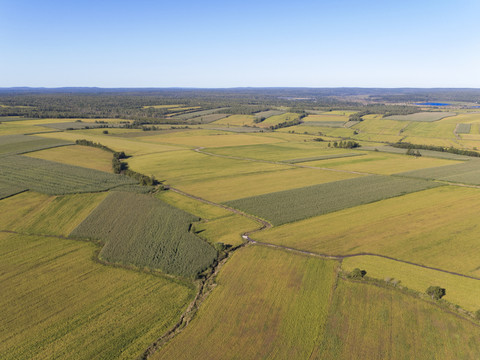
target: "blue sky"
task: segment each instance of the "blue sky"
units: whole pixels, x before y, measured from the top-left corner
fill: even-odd
[[[289,1],[183,1],[63,0],[0,0],[0,87],[21,86],[179,87],[297,86],[318,87],[358,86],[369,87],[480,87],[480,0],[398,1],[385,0]]]

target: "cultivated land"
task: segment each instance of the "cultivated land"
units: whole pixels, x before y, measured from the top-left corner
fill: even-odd
[[[327,213],[376,201],[434,187],[440,185],[433,182],[382,176],[365,176],[352,179],[338,181],[296,189],[262,195],[231,201],[225,204],[246,212],[254,214],[269,221],[275,225],[280,225]]]
[[[83,359],[130,359],[140,356],[146,347],[174,324],[191,299],[194,292],[191,288],[159,277],[101,265],[90,260],[96,248],[94,244],[58,238],[0,233],[0,280],[2,287],[0,294],[0,306],[4,309],[0,331],[0,351],[3,359],[45,359],[60,358]]]
[[[123,95],[126,102],[113,95],[68,95],[68,100],[53,94],[49,102],[35,95],[5,97],[0,108],[0,278],[0,302],[6,318],[0,330],[0,357],[9,359],[30,358],[102,359],[129,358],[229,359],[236,358],[341,359],[480,358],[480,350],[475,341],[480,323],[474,315],[480,308],[480,259],[478,252],[480,197],[480,159],[456,153],[420,150],[421,157],[406,155],[406,150],[389,145],[398,141],[476,151],[480,146],[480,112],[460,107],[475,104],[476,99],[432,112],[409,105],[352,105],[353,97],[340,105],[330,97],[326,106],[305,96],[286,97],[282,92],[270,104],[264,93],[250,98],[249,90],[239,98],[204,95],[200,98],[164,95],[160,97]],[[132,173],[112,175],[112,151],[72,144],[83,138],[125,153],[129,169],[161,181],[162,185],[140,186]],[[443,300],[436,301],[423,294],[433,284],[447,289]],[[366,278],[354,280],[345,277],[356,268],[367,270]],[[360,147],[342,148],[348,142],[356,141]],[[86,126],[91,129],[66,130]]]
[[[112,154],[97,148],[82,146],[78,145],[68,146],[69,147],[56,148],[33,152],[34,153],[28,153],[27,156],[35,158],[58,162],[66,164],[78,166],[97,170],[107,172],[112,172]]]
[[[322,260],[261,247],[252,246],[238,251],[224,267],[216,281],[218,285],[199,311],[192,323],[177,337],[157,353],[153,359],[220,359],[241,357],[250,359],[259,358],[298,359],[308,358],[318,341],[323,338],[329,302],[335,279],[335,262]]]
[[[374,253],[420,264],[480,277],[478,258],[476,256],[478,228],[476,217],[480,208],[480,194],[478,189],[445,186],[351,208],[277,227],[252,235],[255,240],[329,255],[346,255],[366,253]]]
[[[135,193],[113,192],[70,234],[75,237],[88,238],[101,241],[105,243],[99,255],[101,259],[110,262],[162,270],[167,273],[185,276],[194,276],[211,265],[216,256],[216,252],[213,248],[190,232],[191,223],[198,220],[196,217],[152,197]]]
[[[457,359],[473,359],[477,357],[480,351],[479,343],[475,340],[480,334],[480,329],[471,323],[459,321],[457,317],[421,300],[402,294],[397,291],[363,284],[340,281],[335,293],[334,299],[327,323],[324,342],[313,358],[324,359],[414,359],[436,359],[440,358]]]

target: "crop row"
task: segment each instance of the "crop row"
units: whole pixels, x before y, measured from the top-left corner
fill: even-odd
[[[81,237],[104,241],[105,245],[99,254],[101,258],[110,262],[129,264],[161,270],[168,273],[185,276],[193,276],[205,269],[216,259],[216,251],[208,244],[189,231],[192,221],[198,221],[197,217],[176,208],[158,199],[149,196],[132,193],[113,192],[70,234],[75,237]]]
[[[225,204],[268,220],[275,225],[279,225],[351,207],[426,189],[440,185],[433,182],[422,180],[375,175],[343,180],[295,189],[267,194],[231,201]]]
[[[8,184],[27,188],[39,192],[52,195],[58,195],[74,193],[103,191],[123,185],[131,184],[135,184],[136,181],[124,176],[111,174],[100,171],[63,164],[40,159],[26,157],[18,155],[13,155],[0,158],[0,166],[2,170],[0,173],[0,181]]]
[[[430,179],[446,181],[457,183],[462,183],[474,185],[480,185],[480,160],[472,160],[470,161],[458,164],[411,171],[398,174],[398,175],[417,178]]]
[[[61,146],[70,145],[73,143],[71,142],[57,139],[43,138],[35,136],[17,135],[8,135],[6,136],[0,136],[0,155],[20,154],[35,151]]]

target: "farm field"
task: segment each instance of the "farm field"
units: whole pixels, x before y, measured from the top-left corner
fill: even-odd
[[[259,228],[260,224],[246,217],[236,214],[231,214],[231,215],[206,222],[203,222],[194,224],[194,228],[196,235],[212,244],[221,243],[235,247],[242,244],[243,240],[241,236],[245,232],[254,230]]]
[[[192,222],[199,220],[195,216],[175,208],[153,197],[133,193],[113,192],[80,224],[72,231],[71,236],[78,238],[87,238],[101,241],[104,245],[99,255],[100,259],[113,263],[130,264],[143,268],[159,269],[167,273],[189,277],[193,277],[208,267],[216,257],[217,253],[211,246],[197,237],[189,231]]]
[[[0,358],[13,359],[303,359],[372,359],[479,358],[480,348],[475,341],[480,331],[480,257],[479,252],[480,160],[474,157],[420,149],[421,156],[406,156],[407,150],[394,147],[398,141],[480,151],[480,116],[473,93],[468,103],[455,102],[441,109],[420,107],[406,99],[430,98],[409,88],[382,95],[379,89],[353,89],[240,89],[231,90],[208,89],[122,90],[118,95],[98,89],[98,94],[37,94],[0,94],[10,108],[0,108],[0,305],[6,312],[0,331]],[[124,153],[122,175],[113,174],[112,152],[74,143],[82,138]],[[432,284],[446,288],[446,296],[438,302],[423,294]],[[367,279],[350,280],[345,274],[356,268],[367,270]],[[287,122],[301,118],[301,124],[289,127]],[[1,115],[24,114],[31,120]],[[345,148],[350,140],[360,147]]]
[[[419,292],[424,293],[429,286],[436,285],[446,289],[446,295],[442,298],[452,303],[460,306],[464,309],[473,313],[480,308],[480,278],[474,279],[416,266],[375,256],[360,256],[343,259],[342,267],[346,272],[351,271],[355,268],[360,268],[367,271],[367,276],[378,279],[383,280],[387,278],[399,280],[400,285]]]
[[[403,179],[394,177],[371,175],[295,189],[272,193],[226,202],[227,205],[255,215],[267,220],[276,226],[356,206],[385,199],[438,186],[440,185],[433,182],[423,181],[407,181],[407,177]]]
[[[180,189],[188,193],[192,193],[214,202],[224,202],[242,198],[298,188],[358,177],[362,175],[345,172],[330,171],[318,169],[300,168],[286,166],[281,170],[265,172],[258,172],[250,174],[241,174],[234,177],[230,177],[193,182],[191,184],[178,186]]]
[[[387,175],[408,171],[420,169],[425,169],[449,165],[459,164],[458,162],[450,160],[436,159],[425,157],[427,156],[418,157],[377,152],[372,152],[360,157],[348,157],[337,159],[330,159],[315,161],[310,161],[304,165],[343,170],[355,171],[374,174]]]
[[[80,194],[61,196],[50,196],[28,191],[0,201],[0,209],[3,215],[0,220],[0,229],[20,232],[22,233],[47,235],[68,236],[73,229],[78,225],[95,209],[106,196],[106,193]],[[22,221],[17,221],[20,217]]]
[[[336,290],[334,299],[327,323],[324,341],[318,352],[312,358],[325,359],[410,359],[473,359],[478,357],[480,353],[480,347],[475,339],[480,335],[478,327],[469,322],[461,321],[453,314],[447,313],[433,305],[391,289],[380,288],[370,285],[340,281]]]
[[[52,161],[102,171],[112,173],[112,153],[97,148],[77,145],[73,145],[67,147],[47,149],[28,153],[26,156],[34,158]]]
[[[324,254],[339,255],[366,253],[375,253],[442,269],[480,277],[476,252],[478,228],[476,219],[480,206],[480,193],[477,189],[447,186],[405,195],[328,214],[269,229],[252,235],[255,240]]]
[[[185,211],[198,217],[204,219],[208,219],[210,220],[231,215],[231,212],[227,210],[220,207],[204,203],[204,202],[176,193],[173,191],[162,191],[164,192],[159,192],[156,196],[163,201],[175,207]]]
[[[254,121],[257,117],[253,115],[231,115],[227,117],[219,120],[218,120],[213,123],[215,125],[225,125],[238,126],[242,126],[246,125],[248,126],[252,126],[254,125]]]
[[[182,148],[171,145],[167,145],[142,142],[119,136],[107,136],[94,132],[97,130],[76,130],[78,131],[58,132],[46,134],[42,134],[42,137],[56,138],[64,140],[73,141],[84,139],[102,144],[116,151],[123,151],[129,155],[139,155],[155,153],[169,151],[182,150]]]
[[[419,112],[414,114],[404,115],[395,115],[386,117],[386,119],[392,120],[403,121],[427,122],[432,122],[440,120],[444,118],[453,116],[458,115],[454,112]]]
[[[0,183],[0,200],[22,192],[27,190],[28,189],[18,186]]]
[[[154,355],[153,359],[220,359],[241,357],[250,359],[261,358],[297,359],[308,358],[319,339],[323,337],[329,299],[335,279],[334,268],[336,263],[256,246],[251,246],[237,251],[223,268],[217,280],[218,285],[200,309],[197,316],[185,330]]]
[[[287,161],[292,159],[307,158],[318,156],[324,156],[340,154],[348,154],[352,153],[352,150],[335,148],[328,148],[328,143],[322,142],[315,142],[311,141],[307,142],[291,142],[285,142],[270,144],[249,145],[238,147],[234,146],[210,149],[207,150],[210,153],[221,155],[252,159],[272,161]]]
[[[475,185],[480,185],[480,161],[476,159],[470,161],[457,164],[437,167],[427,169],[423,169],[400,173],[397,175],[415,178],[432,179],[446,181],[456,183],[461,183]]]
[[[15,154],[21,154],[34,151],[68,145],[72,145],[72,143],[67,141],[46,138],[42,138],[34,136],[16,135],[7,135],[5,136],[0,136],[0,156],[10,155]]]
[[[102,265],[90,260],[97,246],[91,243],[55,238],[0,233],[0,280],[2,287],[0,294],[0,305],[3,311],[0,333],[0,351],[3,359],[39,359],[66,358],[85,359],[102,358],[131,359],[140,356],[148,345],[174,324],[193,296],[193,289],[160,277]]]
[[[217,132],[210,135],[205,135],[201,134],[197,135],[182,133],[172,137],[172,134],[151,136],[140,139],[143,141],[154,142],[192,147],[219,147],[237,145],[235,146],[246,145],[259,144],[281,142],[278,140],[273,138],[256,136],[256,135],[245,134],[225,133],[222,134]]]
[[[45,160],[32,158],[18,155],[13,155],[0,158],[0,166],[3,170],[0,174],[0,182],[8,184],[21,186],[35,191],[52,195],[58,195],[82,192],[92,192],[103,191],[124,185],[135,184],[138,182],[123,175],[115,175],[96,170],[73,166]]]
[[[226,178],[234,178],[240,175],[251,174],[262,172],[268,172],[286,169],[287,165],[268,164],[243,160],[239,160],[217,157],[195,152],[191,150],[183,150],[185,151],[167,152],[133,157],[128,161],[130,168],[141,173],[149,175],[153,175],[160,180],[166,180],[170,185],[179,186],[196,183],[200,181],[211,180]]]
[[[333,114],[321,114],[317,115],[313,114],[314,115],[309,115],[301,120],[307,123],[310,122],[337,122],[344,123],[348,121],[348,116],[337,115]]]

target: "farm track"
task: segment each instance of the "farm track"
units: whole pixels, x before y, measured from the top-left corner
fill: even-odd
[[[273,161],[257,159],[248,158],[240,157],[225,155],[216,154],[208,152],[202,150],[204,147],[200,147],[193,150],[197,152],[206,155],[224,158],[238,160],[257,162],[272,164],[278,165],[282,165],[300,168],[304,168],[318,170],[322,170],[338,172],[345,173],[360,175],[373,175],[370,173],[363,172],[344,170],[336,169],[321,167],[316,167],[304,165],[295,164],[279,161]]]

